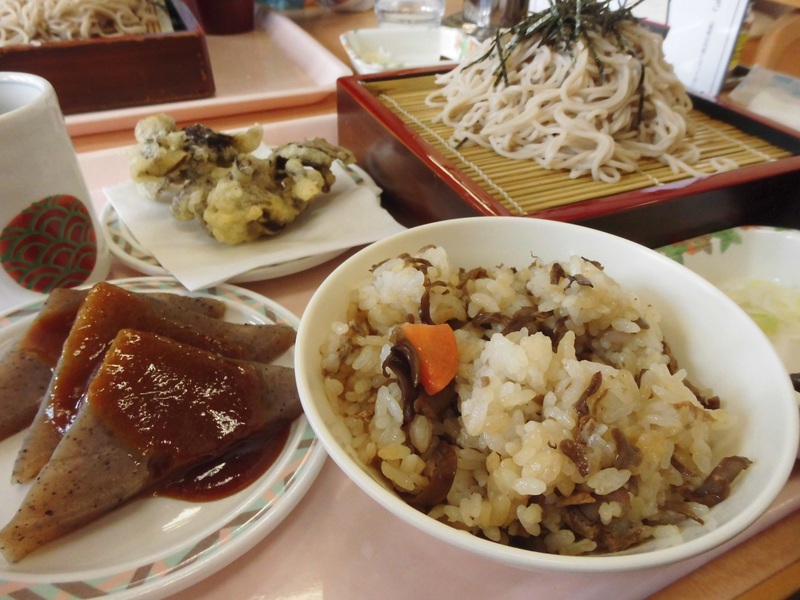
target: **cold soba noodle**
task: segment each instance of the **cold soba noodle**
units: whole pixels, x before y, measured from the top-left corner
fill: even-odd
[[[158,11],[163,10],[150,0],[3,0],[0,4],[0,46],[41,42],[152,33],[161,31]]]
[[[675,171],[695,172],[690,165],[698,161],[700,150],[688,140],[693,132],[688,116],[693,104],[663,54],[661,38],[640,25],[626,8],[612,11],[603,3],[583,2],[556,0],[549,9],[533,15],[496,39],[487,40],[469,60],[435,79],[441,87],[428,96],[427,104],[441,108],[439,119],[454,130],[449,140],[452,145],[477,144],[508,158],[534,160],[543,168],[569,170],[572,179],[589,173],[596,181],[616,182],[625,173],[635,171],[640,158],[651,157],[667,163]]]

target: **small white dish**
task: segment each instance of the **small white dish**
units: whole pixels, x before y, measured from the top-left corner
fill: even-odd
[[[796,267],[796,258],[800,252],[800,230],[762,226],[743,226],[711,233],[663,247],[659,251],[684,265],[727,293],[743,286],[751,286],[763,282],[779,285],[791,289],[800,290],[800,272]],[[800,372],[800,340],[795,336],[786,336],[777,331],[774,336],[766,332],[788,372],[793,373]],[[791,323],[796,327],[800,327],[800,323]],[[796,394],[799,401],[800,394]]]
[[[431,66],[451,62],[442,59],[443,46],[446,39],[443,28],[433,29],[385,28],[358,29],[349,31],[340,36],[340,41],[357,72],[361,74],[370,74],[384,71]]]
[[[262,539],[286,517],[310,488],[327,456],[306,419],[302,416],[292,424],[285,446],[273,464],[256,482],[234,495],[214,501],[194,503],[144,494],[88,525],[50,544],[16,564],[9,564],[0,556],[0,591],[36,597],[58,597],[67,588],[90,590],[93,595],[119,599],[163,597],[198,582],[236,559]],[[226,303],[226,320],[244,323],[283,323],[298,327],[298,318],[284,307],[256,293],[234,286],[225,284],[195,292],[191,295],[218,298]],[[0,483],[0,524],[5,524],[15,512],[28,486],[10,484],[9,475],[24,431],[0,442],[0,469],[6,476]],[[4,353],[24,332],[41,307],[41,300],[0,315],[0,356]],[[115,279],[114,284],[136,292],[189,293],[171,277]],[[278,358],[277,363],[292,366],[290,351]]]
[[[287,272],[308,268],[316,260],[322,262],[353,247],[369,243],[404,229],[380,204],[381,190],[361,168],[354,164],[344,165],[337,161],[331,166],[335,180],[328,193],[322,194],[293,224],[280,234],[244,244],[230,245],[219,243],[205,231],[198,221],[178,221],[172,217],[169,203],[151,201],[143,194],[136,183],[130,179],[102,189],[105,196],[140,247],[155,258],[157,263],[189,290],[196,290],[244,276],[240,281],[262,279],[257,271],[266,267],[289,265]],[[265,144],[253,154],[260,157],[267,156],[270,150]],[[289,273],[279,271],[271,277]]]
[[[720,231],[700,236],[660,248],[659,252],[674,259],[724,291],[728,291],[751,282],[762,281],[775,283],[787,288],[800,290],[800,273],[796,266],[796,259],[800,251],[800,230],[762,226],[743,226]],[[798,348],[777,344],[776,348],[787,369],[793,372],[800,372],[800,352]]]

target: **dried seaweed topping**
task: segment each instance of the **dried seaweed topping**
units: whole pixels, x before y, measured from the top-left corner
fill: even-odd
[[[187,140],[191,143],[198,145],[202,145],[220,151],[227,149],[233,146],[234,142],[233,136],[216,131],[200,124],[194,124],[184,128]]]
[[[475,60],[469,66],[487,59],[496,53],[499,59],[496,84],[502,81],[507,83],[506,60],[516,47],[534,41],[551,47],[559,51],[571,53],[579,41],[583,41],[594,58],[602,78],[603,68],[588,32],[593,32],[604,37],[612,37],[622,51],[631,51],[620,32],[622,23],[639,21],[631,12],[644,0],[636,0],[629,6],[625,1],[616,8],[611,8],[612,0],[550,0],[550,6],[543,10],[531,13],[508,31],[508,35],[498,31],[493,42],[486,53]]]

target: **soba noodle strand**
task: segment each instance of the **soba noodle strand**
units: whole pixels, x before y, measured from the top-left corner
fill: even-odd
[[[1,0],[0,5],[0,46],[24,44],[48,41],[57,41],[142,34],[161,30],[157,10],[164,10],[151,0]]]
[[[507,51],[502,65],[497,52],[489,53],[494,40],[488,40],[475,50],[475,56],[485,56],[483,60],[465,61],[452,70],[437,77],[438,88],[427,97],[427,104],[442,109],[438,119],[453,129],[449,142],[453,145],[478,144],[508,158],[533,160],[546,169],[566,169],[573,179],[588,174],[596,180],[616,183],[623,173],[634,172],[641,157],[652,157],[667,163],[672,169],[693,172],[690,165],[699,159],[699,150],[688,140],[693,131],[687,118],[692,107],[690,98],[664,57],[660,37],[631,20],[619,24],[616,35],[585,31],[586,38],[577,39],[571,52],[558,50],[534,40],[509,46],[509,34],[499,42]],[[628,47],[620,50],[620,40]],[[506,79],[497,76],[502,70]]]

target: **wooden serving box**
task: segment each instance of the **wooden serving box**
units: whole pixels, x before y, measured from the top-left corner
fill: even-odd
[[[54,86],[63,114],[72,114],[201,98],[214,95],[215,87],[204,31],[198,20],[193,0],[167,0],[174,32],[84,40],[59,41],[37,45],[19,45],[0,48],[0,70],[33,73],[46,78]]]
[[[339,143],[353,150],[358,161],[382,188],[385,207],[407,227],[437,220],[480,215],[514,215],[572,222],[611,232],[654,248],[730,227],[755,224],[789,226],[800,226],[800,135],[721,104],[694,97],[693,120],[697,122],[697,143],[704,155],[734,158],[739,166],[733,170],[715,174],[710,162],[703,176],[676,175],[656,160],[640,168],[641,173],[624,175],[618,184],[594,182],[588,177],[570,179],[567,173],[544,170],[531,161],[509,161],[483,149],[455,150],[446,145],[447,131],[432,123],[437,110],[424,107],[424,96],[434,89],[434,76],[444,70],[438,67],[339,78],[337,85]],[[484,154],[488,152],[503,163],[500,168],[490,165]]]

